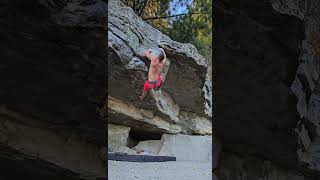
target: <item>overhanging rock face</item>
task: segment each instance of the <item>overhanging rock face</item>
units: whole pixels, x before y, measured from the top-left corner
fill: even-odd
[[[253,156],[267,159],[282,167],[297,170],[309,176],[319,177],[319,138],[319,118],[318,87],[319,81],[318,77],[319,71],[319,42],[319,26],[319,1],[287,0],[282,1],[274,0],[265,0],[259,1],[249,0],[241,1],[231,0],[229,1],[218,1],[215,5],[215,9],[217,22],[216,35],[215,67],[217,75],[215,83],[217,96],[216,105],[219,109],[219,117],[214,125],[217,135],[221,140],[225,151],[234,152],[243,156]]]
[[[120,1],[110,0],[108,8],[108,74],[108,92],[110,97],[107,101],[121,101],[131,106],[144,111],[152,111],[155,117],[162,119],[170,124],[175,123],[184,133],[211,134],[211,112],[212,104],[211,100],[212,82],[207,73],[207,62],[197,51],[193,45],[189,44],[183,44],[173,41],[168,37],[142,20],[135,14],[131,8],[125,6]],[[145,100],[141,101],[138,96],[142,93],[143,84],[147,79],[148,60],[143,59],[143,52],[148,48],[160,47],[165,49],[169,61],[162,72],[165,77],[165,81],[162,87],[161,91],[153,92],[152,96],[148,96]],[[113,123],[130,125],[130,123],[126,123],[121,120],[121,113],[117,113],[120,115],[114,115],[112,119],[109,118]],[[137,119],[136,114],[131,114],[131,118]],[[199,123],[204,125],[204,129],[198,125]],[[178,131],[171,133],[181,133]]]
[[[99,147],[96,144],[83,142],[79,137],[75,135],[67,137],[58,134],[49,130],[48,129],[49,124],[25,117],[22,117],[13,112],[1,110],[0,115],[0,135],[1,133],[0,144],[5,145],[9,148],[23,154],[19,156],[15,155],[17,159],[23,158],[32,160],[33,159],[37,159],[67,170],[84,179],[92,179],[104,177],[105,168],[103,164],[103,159],[99,157],[100,151]],[[18,121],[29,120],[25,123],[17,122]],[[13,158],[15,157],[9,156],[7,158]]]
[[[299,61],[299,65],[297,69],[294,81],[292,83],[291,88],[297,98],[296,108],[299,115],[299,121],[297,122],[295,131],[297,134],[299,147],[297,151],[299,161],[306,163],[308,168],[320,172],[320,102],[320,90],[319,85],[320,81],[319,77],[320,71],[320,34],[319,30],[320,26],[320,2],[307,0],[308,1],[299,0],[295,1],[291,0],[287,0],[283,1],[273,0],[272,3],[273,8],[279,12],[284,14],[288,14],[296,17],[302,20],[305,25],[306,38],[301,43],[301,51]]]
[[[105,145],[106,139],[106,124],[99,116],[99,109],[104,106],[107,96],[107,65],[106,30],[107,4],[103,1],[69,1],[33,0],[27,1],[3,0],[0,7],[0,52],[1,56],[0,67],[0,138],[1,142],[0,158],[10,164],[20,164],[16,162],[29,164],[33,170],[29,172],[27,166],[19,166],[22,172],[27,172],[31,174],[45,174],[46,169],[54,174],[55,170],[61,172],[57,179],[88,179],[105,178],[105,158],[99,155]],[[43,168],[36,170],[39,164],[43,164]],[[13,158],[8,156],[14,154]]]

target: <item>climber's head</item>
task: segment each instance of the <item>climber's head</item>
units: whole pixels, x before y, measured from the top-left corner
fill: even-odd
[[[153,49],[149,49],[144,52],[144,57],[145,55],[148,59],[153,60],[159,60],[157,61],[162,62],[165,58],[166,57],[163,49],[161,48],[151,48]]]
[[[160,62],[162,62],[166,57],[163,49],[162,48],[159,48],[155,49],[149,49],[148,52],[145,53],[148,54],[148,53],[152,56],[150,57],[156,59]]]
[[[166,57],[164,50],[161,48],[159,48],[160,53],[158,58],[161,63]]]

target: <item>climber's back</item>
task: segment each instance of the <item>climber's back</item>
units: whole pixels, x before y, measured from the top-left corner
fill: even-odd
[[[166,62],[166,56],[164,50],[161,48],[157,49],[148,49],[144,54],[151,62],[148,74],[148,80],[145,82],[142,95],[141,94],[140,99],[142,99],[146,96],[147,92],[151,90],[152,89],[159,88],[162,84],[164,80],[160,73],[164,66]]]
[[[146,56],[151,60],[150,68],[148,74],[148,80],[151,81],[156,81],[162,70],[164,66],[165,62],[165,56],[163,50],[159,49],[151,49],[146,53],[150,53],[151,56],[150,57]]]

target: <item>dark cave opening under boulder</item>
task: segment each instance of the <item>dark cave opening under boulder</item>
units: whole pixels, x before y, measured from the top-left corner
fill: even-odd
[[[135,146],[139,143],[139,141],[156,140],[160,140],[163,134],[164,133],[158,132],[151,132],[145,131],[140,129],[132,128],[129,133],[129,138],[128,147],[131,148]]]

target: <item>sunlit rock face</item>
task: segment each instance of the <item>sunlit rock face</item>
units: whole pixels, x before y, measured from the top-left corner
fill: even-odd
[[[51,177],[55,179],[88,179],[105,178],[105,158],[100,155],[106,145],[106,124],[100,116],[99,112],[106,102],[107,94],[107,65],[106,30],[107,4],[103,1],[64,1],[30,0],[26,1],[7,0],[1,1],[0,14],[0,52],[1,56],[0,69],[0,155],[1,167],[3,162],[16,171],[14,175],[4,167],[0,173],[1,179],[15,179],[15,176],[19,175],[27,179],[45,179]]]
[[[218,1],[215,6],[216,18],[216,37],[214,65],[217,74],[215,82],[216,101],[215,105],[219,110],[219,117],[214,123],[215,131],[222,144],[224,151],[240,154],[242,156],[256,157],[276,164],[283,168],[298,171],[305,177],[319,177],[319,161],[318,114],[319,109],[317,101],[318,95],[319,45],[316,43],[320,36],[315,29],[319,29],[319,1],[298,1],[293,0],[281,1],[273,0],[255,1],[249,0],[241,1]],[[221,163],[225,162],[222,157]]]
[[[114,124],[120,124],[144,130],[162,133],[212,135],[212,99],[212,84],[211,75],[208,75],[207,70],[208,61],[201,56],[193,45],[179,43],[172,40],[170,38],[148,24],[135,14],[132,9],[124,5],[119,1],[110,1],[108,15],[108,97],[108,112],[109,116],[108,121]],[[161,74],[166,78],[160,91],[153,91],[145,100],[141,101],[138,96],[142,93],[143,85],[147,78],[147,73],[149,61],[144,58],[143,53],[147,48],[163,47],[169,60]]]

